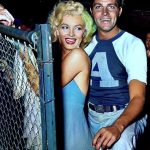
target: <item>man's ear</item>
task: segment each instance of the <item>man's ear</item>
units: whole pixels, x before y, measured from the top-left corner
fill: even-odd
[[[91,7],[90,9],[90,13],[93,14],[92,11]]]
[[[119,12],[119,18],[121,16],[122,12],[122,7],[120,7]]]

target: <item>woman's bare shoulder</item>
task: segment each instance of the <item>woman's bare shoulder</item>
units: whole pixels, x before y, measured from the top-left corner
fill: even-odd
[[[88,56],[86,52],[85,53],[84,49],[80,48],[75,48],[77,49],[74,49],[70,52],[68,56],[72,59],[77,59],[78,61],[82,61],[87,60],[85,61],[90,61]]]

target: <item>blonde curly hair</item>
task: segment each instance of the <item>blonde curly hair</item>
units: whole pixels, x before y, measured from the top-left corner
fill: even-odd
[[[57,28],[61,23],[63,18],[63,16],[68,15],[76,16],[77,15],[81,16],[85,25],[86,33],[85,31],[84,36],[80,46],[83,48],[85,48],[87,44],[91,41],[93,34],[96,30],[96,27],[93,20],[91,16],[81,3],[72,1],[73,0],[70,0],[66,2],[61,2],[54,6],[52,13],[50,14],[48,18],[48,22],[49,22],[51,26],[51,30],[52,42],[54,42],[58,40],[58,38],[55,34],[55,32]]]

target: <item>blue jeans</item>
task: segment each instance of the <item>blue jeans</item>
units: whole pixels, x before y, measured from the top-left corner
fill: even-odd
[[[145,127],[147,123],[146,118],[147,120],[147,115],[141,119],[136,122],[133,123],[126,128],[123,132],[120,138],[109,150],[134,150],[136,147],[136,143],[138,136],[144,132]],[[89,108],[88,109],[88,117],[90,129],[93,137],[98,131],[100,129],[103,127],[109,126],[123,113],[124,109],[117,111],[114,112],[98,113],[94,111]]]

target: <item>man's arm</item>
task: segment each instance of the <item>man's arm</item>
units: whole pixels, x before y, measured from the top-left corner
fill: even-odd
[[[103,128],[102,129],[98,131],[93,140],[93,146],[94,146],[96,150],[99,150],[100,147],[104,148],[102,149],[109,147],[113,144],[120,138],[121,134],[127,126],[131,123],[139,116],[143,109],[145,101],[145,87],[146,87],[145,83],[141,82],[137,80],[132,80],[131,82],[130,80],[129,87],[130,101],[128,105],[125,109],[122,115],[110,126]]]

